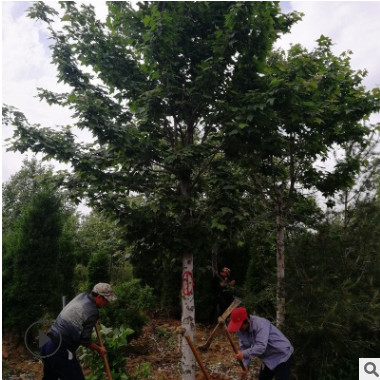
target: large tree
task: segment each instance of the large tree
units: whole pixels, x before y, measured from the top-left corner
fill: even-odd
[[[168,246],[182,258],[182,330],[193,339],[194,323],[193,252],[202,245],[194,245],[195,237],[208,236],[199,226],[202,220],[200,203],[205,196],[203,184],[228,135],[224,133],[225,110],[232,98],[237,104],[241,89],[254,89],[257,73],[274,41],[281,33],[286,32],[299,17],[295,14],[282,15],[278,3],[267,2],[143,2],[135,9],[127,2],[108,2],[108,16],[105,24],[97,20],[92,5],[82,5],[79,10],[74,2],[62,2],[62,30],[54,29],[54,18],[59,12],[38,1],[30,10],[30,15],[48,22],[52,40],[53,61],[57,67],[59,80],[71,87],[71,91],[64,94],[57,94],[47,90],[40,90],[41,99],[73,109],[77,127],[90,129],[95,141],[87,145],[76,144],[71,127],[66,127],[59,132],[29,124],[22,113],[6,110],[5,114],[16,127],[14,148],[22,152],[30,149],[72,164],[73,174],[64,178],[64,185],[79,197],[89,197],[93,205],[110,210],[129,225],[128,229],[142,245],[160,244]],[[183,355],[182,375],[184,379],[193,379],[195,374],[194,358],[184,338],[182,348]],[[127,196],[133,192],[142,195],[142,202],[129,202]]]
[[[354,174],[360,169],[360,155],[348,154],[341,157],[335,162],[329,159],[334,151],[344,152],[348,145],[366,146],[367,142],[366,137],[373,127],[365,122],[372,113],[380,109],[380,92],[378,88],[368,92],[361,83],[366,74],[364,70],[355,71],[350,67],[350,54],[345,52],[337,57],[331,50],[332,42],[328,37],[320,36],[317,48],[310,52],[299,45],[292,46],[287,53],[283,51],[274,51],[269,55],[256,89],[246,91],[243,102],[235,106],[237,112],[231,115],[231,138],[226,146],[228,156],[236,159],[245,168],[252,185],[252,192],[259,193],[274,222],[276,232],[277,280],[277,323],[280,327],[285,321],[285,228],[297,220],[296,215],[301,209],[301,214],[305,215],[313,204],[307,198],[318,190],[325,196],[329,196],[353,183]]]

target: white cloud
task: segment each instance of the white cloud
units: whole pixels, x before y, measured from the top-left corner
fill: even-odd
[[[2,102],[20,109],[32,123],[39,123],[49,125],[54,119],[64,123],[70,123],[70,114],[58,106],[53,108],[42,103],[36,98],[38,86],[60,91],[63,86],[58,86],[55,77],[55,69],[51,62],[50,54],[47,48],[46,29],[43,23],[34,21],[15,11],[19,9],[20,4],[13,2],[2,2],[2,29],[3,33],[2,46],[2,84],[3,88],[2,97]],[[2,177],[4,181],[21,168],[22,158],[26,158],[27,154],[5,152],[4,140],[12,136],[13,132],[11,127],[2,126],[3,142],[2,161]]]
[[[333,48],[334,54],[339,54],[350,49],[353,53],[351,62],[354,69],[367,69],[369,73],[367,78],[364,81],[364,85],[368,88],[372,88],[376,86],[380,86],[380,25],[379,21],[380,17],[380,2],[376,1],[371,2],[347,1],[336,2],[324,1],[304,1],[300,2],[291,2],[291,5],[294,10],[304,13],[303,19],[293,26],[291,33],[285,36],[279,41],[277,45],[283,48],[287,48],[290,43],[299,43],[309,49],[316,47],[316,41],[322,34],[331,38],[334,44]]]

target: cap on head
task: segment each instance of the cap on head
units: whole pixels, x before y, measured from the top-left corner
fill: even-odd
[[[220,275],[223,277],[228,277],[230,274],[231,270],[229,268],[225,267],[221,270]]]
[[[248,316],[246,308],[242,307],[238,307],[233,310],[231,314],[231,318],[228,327],[228,331],[233,332],[234,332],[238,331],[241,327],[243,323],[247,318]]]
[[[110,284],[106,283],[99,283],[95,285],[92,291],[93,292],[98,294],[102,296],[109,301],[109,302],[114,301],[117,299]]]

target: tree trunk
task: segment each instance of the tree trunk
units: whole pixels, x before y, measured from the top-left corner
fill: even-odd
[[[183,336],[182,337],[182,347],[181,372],[182,380],[195,380],[195,368],[196,370],[195,358],[190,346],[185,337],[185,333],[194,343],[195,319],[194,290],[193,263],[193,256],[192,252],[184,251],[182,259],[182,311],[181,324]],[[191,182],[190,173],[184,168],[181,181],[181,194],[187,202],[191,197]],[[191,206],[184,208],[182,216],[182,226],[188,226],[191,222],[192,216]],[[190,146],[193,140],[192,131],[192,127],[188,127],[186,142]]]
[[[183,255],[182,268],[182,317],[181,321],[182,327],[182,331],[188,335],[192,341],[194,341],[195,319],[194,294],[193,267],[193,256],[190,252]],[[182,380],[195,380],[195,359],[190,347],[183,334],[182,341],[182,351],[181,366]]]
[[[280,212],[276,218],[277,232],[276,236],[277,250],[277,296],[276,317],[276,321],[277,327],[281,328],[284,323],[285,319],[285,261],[284,238],[284,228],[283,217]]]
[[[212,270],[213,278],[217,276],[218,276],[218,243],[215,242],[212,247]],[[216,240],[218,239],[214,238],[216,242]]]

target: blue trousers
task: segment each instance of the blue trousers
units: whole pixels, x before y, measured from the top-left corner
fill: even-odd
[[[85,380],[82,370],[78,361],[74,353],[70,353],[65,347],[60,347],[54,355],[43,358],[43,364],[44,364],[42,380]],[[41,355],[46,356],[53,353],[57,348],[57,347],[52,341],[48,341],[41,349]]]

